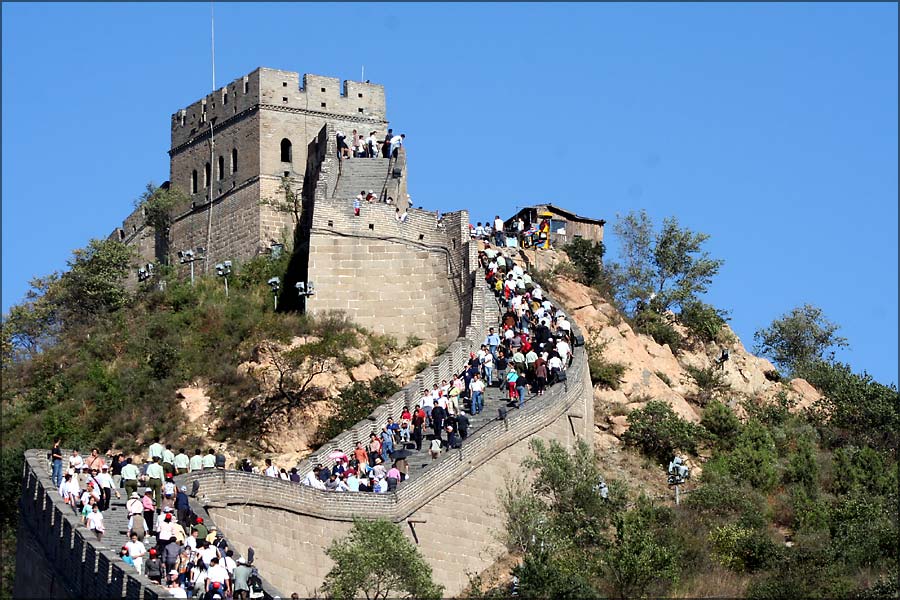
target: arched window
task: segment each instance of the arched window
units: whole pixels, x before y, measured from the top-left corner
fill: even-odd
[[[220,155],[218,158],[218,179],[223,181],[225,173],[225,164],[224,157]]]
[[[290,141],[286,138],[281,140],[281,162],[292,162],[292,145]]]
[[[235,173],[238,169],[238,153],[236,148],[232,150],[231,157],[231,173]]]
[[[191,193],[197,193],[198,189],[198,175],[197,170],[193,170],[191,177]]]
[[[204,170],[204,188],[209,187],[211,180],[211,168],[210,163],[206,162]]]

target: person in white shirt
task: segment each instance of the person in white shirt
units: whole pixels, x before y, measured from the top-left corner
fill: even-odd
[[[102,541],[102,536],[105,531],[105,528],[103,519],[103,515],[97,504],[94,504],[91,513],[88,514],[86,518],[86,524],[89,530],[95,531],[98,541]]]
[[[190,472],[202,470],[203,466],[201,452],[198,448],[190,459],[189,462],[189,470]]]
[[[568,364],[569,356],[571,352],[570,346],[564,339],[560,339],[556,346],[556,349],[560,356],[563,368]]]
[[[494,241],[497,246],[501,246],[503,243],[503,235],[504,221],[497,215],[495,217],[493,226],[494,232]]]
[[[76,474],[82,473],[81,472],[84,467],[84,461],[77,450],[73,450],[71,455],[68,460],[70,469],[73,469]]]
[[[143,559],[147,552],[146,547],[138,538],[137,534],[132,533],[130,537],[131,541],[125,544],[125,548],[126,548],[130,557],[131,558],[138,573],[143,574]]]
[[[223,597],[227,594],[229,589],[230,577],[226,568],[220,565],[218,558],[213,558],[210,563],[210,567],[207,571],[207,586],[211,587],[214,583],[218,582],[226,592]]]
[[[278,478],[279,474],[278,470],[272,463],[271,459],[265,459],[266,468],[264,472],[266,476],[274,478]]]
[[[389,158],[394,158],[397,150],[401,147],[405,139],[405,134],[400,134],[400,135],[392,137],[390,141],[390,154]]]
[[[555,355],[548,360],[548,367],[550,371],[550,381],[556,381],[556,377],[558,373],[562,370],[563,363],[559,356]]]
[[[208,542],[204,542],[205,545],[198,552],[199,555],[204,564],[211,567],[213,560],[217,560],[218,554],[218,549],[214,546]]]

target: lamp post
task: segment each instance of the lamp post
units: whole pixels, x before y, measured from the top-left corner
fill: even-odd
[[[667,469],[668,477],[668,485],[674,486],[676,506],[680,504],[680,491],[679,486],[685,483],[690,476],[690,470],[685,463],[684,459],[676,456],[669,464]]]
[[[191,284],[193,287],[194,283],[194,262],[201,260],[205,260],[205,256],[201,256],[206,250],[202,247],[197,247],[195,255],[195,250],[191,249],[183,251],[179,251],[177,254],[181,264],[190,264]]]
[[[149,279],[153,276],[154,267],[153,263],[147,263],[146,265],[142,265],[138,270],[138,281],[141,282],[147,281]]]
[[[280,288],[280,279],[277,277],[271,277],[267,282],[271,288],[273,293],[274,301],[274,308],[277,312],[278,295]]]
[[[223,277],[224,281],[226,298],[228,297],[228,276],[231,272],[232,265],[231,261],[224,261],[223,263],[219,263],[215,265],[216,271],[218,276]]]

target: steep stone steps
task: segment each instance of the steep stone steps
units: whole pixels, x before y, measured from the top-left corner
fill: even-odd
[[[468,437],[473,436],[482,428],[491,422],[499,419],[499,408],[505,408],[509,411],[517,410],[515,402],[509,402],[504,382],[502,389],[495,380],[492,386],[485,390],[484,399],[484,409],[477,415],[470,415],[467,409],[466,413],[469,419],[469,426]],[[414,442],[405,446],[412,454],[408,457],[410,480],[419,476],[427,476],[428,467],[434,462],[430,456],[429,450],[432,437],[430,428],[422,442],[422,451],[416,451]],[[527,403],[534,395],[528,392],[525,397]],[[441,453],[449,451],[445,446]],[[443,437],[446,444],[446,432]],[[468,400],[465,407],[468,408]],[[403,483],[398,486],[402,487]]]
[[[374,190],[375,195],[379,196],[384,187],[385,180],[388,174],[390,159],[378,158],[369,159],[365,158],[357,158],[353,159],[344,159],[341,164],[341,173],[332,196],[338,198],[355,198],[361,190]]]

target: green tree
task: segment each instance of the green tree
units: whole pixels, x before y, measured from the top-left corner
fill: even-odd
[[[773,438],[765,426],[758,421],[752,420],[743,427],[737,438],[733,449],[722,458],[728,471],[739,481],[746,481],[763,491],[771,490],[777,482],[778,478],[777,469],[777,452]]]
[[[829,321],[821,309],[809,303],[792,310],[774,321],[768,327],[758,330],[754,335],[756,352],[771,358],[776,365],[797,374],[807,366],[824,358],[826,352],[841,347],[847,347],[846,339],[836,335],[839,326]]]
[[[431,568],[414,545],[403,534],[399,526],[384,519],[372,520],[355,519],[348,534],[335,540],[325,552],[336,563],[326,576],[323,588],[327,598],[344,599],[353,599],[364,597],[370,600],[385,598],[441,598],[443,588],[433,582]]]
[[[718,445],[723,448],[732,448],[736,435],[740,432],[741,426],[740,421],[734,412],[728,406],[717,400],[713,400],[704,408],[701,419],[701,424],[713,437]]]
[[[158,187],[151,182],[147,184],[145,190],[136,201],[136,206],[143,209],[145,222],[159,234],[167,236],[172,222],[173,210],[177,207],[186,204],[188,200],[187,196],[176,188],[168,186]]]
[[[605,252],[605,248],[602,242],[595,242],[582,238],[575,238],[563,248],[570,261],[577,271],[580,282],[591,287],[602,279],[602,259]]]
[[[707,291],[709,285],[723,263],[720,259],[713,259],[701,248],[710,236],[680,227],[676,217],[664,218],[661,229],[656,233],[652,221],[645,211],[637,212],[633,211],[618,220],[614,227],[620,243],[622,262],[610,265],[619,284],[619,296],[623,306],[634,306],[637,301],[654,297],[651,306],[660,312],[681,307]]]
[[[73,259],[68,262],[70,270],[63,274],[59,281],[60,291],[58,301],[65,314],[67,320],[78,321],[86,317],[120,309],[127,304],[130,296],[123,283],[128,272],[134,265],[134,254],[131,248],[116,240],[95,240],[90,241],[87,247],[73,251]]]
[[[653,400],[646,403],[645,408],[632,410],[628,416],[629,429],[625,433],[622,439],[626,444],[639,447],[645,454],[663,464],[668,463],[678,451],[696,454],[697,444],[705,435],[704,429],[679,417],[668,402]]]
[[[600,561],[603,572],[619,598],[627,598],[640,597],[646,594],[651,585],[678,581],[678,554],[674,548],[661,541],[656,521],[658,517],[656,508],[642,498],[636,508],[617,515],[614,520],[616,533],[613,542],[602,552]]]
[[[576,545],[596,544],[608,525],[608,519],[617,504],[603,500],[596,488],[602,477],[596,466],[596,457],[592,448],[582,440],[578,440],[572,454],[555,440],[547,444],[539,439],[533,439],[529,445],[534,455],[525,460],[524,467],[533,471],[535,475],[532,487],[533,494],[546,503],[549,520],[548,526],[552,529],[556,537]]]
[[[803,374],[811,384],[821,391],[824,397],[813,406],[813,414],[823,436],[834,446],[849,444],[864,444],[883,451],[890,452],[895,458],[900,439],[900,395],[894,385],[887,386],[874,381],[868,373],[854,374],[848,364],[819,361],[805,367]]]
[[[582,563],[573,563],[563,559],[552,551],[537,549],[526,554],[521,564],[516,566],[512,572],[519,580],[518,596],[524,598],[546,598],[579,600],[600,597],[592,586]]]

